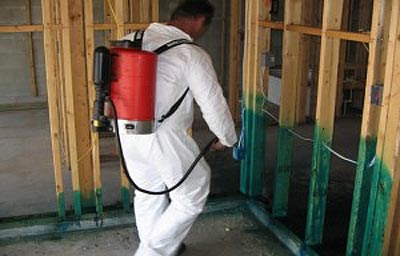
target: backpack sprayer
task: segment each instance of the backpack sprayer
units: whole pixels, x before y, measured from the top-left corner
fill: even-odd
[[[118,120],[125,120],[125,128],[128,134],[149,134],[155,132],[155,122],[161,123],[176,111],[184,99],[189,89],[188,87],[180,98],[174,104],[167,113],[162,116],[161,120],[155,121],[154,113],[155,107],[155,97],[157,62],[157,56],[162,53],[172,48],[182,44],[194,44],[187,39],[179,39],[171,41],[152,52],[142,50],[142,42],[144,31],[138,31],[135,35],[134,41],[113,41],[110,49],[102,46],[95,49],[94,56],[94,74],[93,78],[96,92],[96,97],[94,102],[92,126],[95,132],[113,131],[114,126],[122,167],[124,172],[135,189],[144,193],[155,195],[168,193],[180,186],[186,179],[203,156],[209,151],[211,147],[217,140],[217,137],[210,141],[195,159],[181,179],[174,186],[162,191],[149,191],[139,187],[131,178],[128,171],[121,144],[118,124]],[[114,125],[112,125],[109,117],[105,112],[105,104],[107,101],[110,105]]]

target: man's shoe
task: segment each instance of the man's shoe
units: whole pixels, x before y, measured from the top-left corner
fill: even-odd
[[[183,254],[186,250],[186,246],[185,243],[182,243],[179,248],[177,254],[177,256],[179,256]]]

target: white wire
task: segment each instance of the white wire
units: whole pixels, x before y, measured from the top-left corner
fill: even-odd
[[[339,158],[345,161],[356,165],[358,164],[357,161],[353,160],[342,155],[335,151],[331,148],[324,142],[322,142],[322,145],[327,149],[333,154]]]
[[[323,142],[322,141],[322,145],[327,149],[333,154],[339,158],[345,161],[356,165],[358,164],[357,161],[351,159],[346,157],[335,151],[326,144]],[[297,133],[293,130],[288,128],[284,128],[286,129],[291,133],[297,137],[304,141],[314,142],[314,140],[310,138],[305,137]],[[276,117],[271,113],[265,109],[262,109],[262,111],[276,121],[279,122],[279,119]],[[368,167],[372,167],[374,165],[375,161],[375,156],[369,164]]]

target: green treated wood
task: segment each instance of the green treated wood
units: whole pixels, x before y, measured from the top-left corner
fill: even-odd
[[[265,163],[265,152],[266,130],[266,119],[265,114],[261,111],[264,101],[263,95],[256,95],[255,99],[256,101],[256,111],[253,112],[252,124],[251,139],[251,147],[247,147],[250,149],[250,158],[249,183],[249,196],[259,196],[263,194],[264,183]]]
[[[286,127],[282,126],[279,128],[278,147],[278,158],[277,167],[275,172],[273,194],[273,203],[272,212],[273,216],[278,217],[287,215],[288,202],[290,177],[292,157],[293,146],[293,136],[288,129],[292,129],[292,127]]]
[[[75,217],[79,217],[78,218],[82,215],[82,211],[81,196],[81,192],[79,191],[74,191],[73,194],[74,207],[74,211]]]
[[[103,213],[103,203],[102,192],[102,188],[96,188],[95,194],[96,196],[96,212],[100,215],[104,214]]]
[[[255,97],[256,105],[256,111],[246,108],[245,111],[245,157],[242,162],[241,175],[240,190],[243,194],[251,196],[257,196],[262,195],[264,184],[265,160],[265,137],[266,119],[264,114],[261,110],[264,99],[262,95],[256,95]],[[250,99],[254,100],[253,97]]]
[[[245,109],[244,119],[245,125],[244,123],[245,131],[244,135],[245,145],[245,156],[241,164],[241,171],[240,190],[243,194],[248,195],[249,193],[249,186],[250,188],[249,181],[250,166],[251,160],[251,151],[247,149],[251,149],[251,137],[253,121],[253,116],[252,111],[251,111],[246,108]]]
[[[57,195],[57,207],[58,217],[61,219],[65,219],[65,201],[64,192],[59,192]]]
[[[130,212],[132,211],[131,202],[130,197],[131,199],[131,197],[130,193],[129,188],[123,187],[121,187],[121,202],[122,200],[123,207],[125,211]]]
[[[393,179],[389,169],[381,159],[377,157],[372,179],[372,184],[366,225],[362,248],[362,255],[381,255],[383,247],[383,239],[385,230],[389,204],[390,202]]]
[[[355,184],[353,195],[353,201],[350,220],[346,253],[346,255],[361,255],[362,247],[362,243],[364,235],[369,205],[370,190],[371,186],[373,169],[373,164],[371,167],[371,162],[375,155],[377,142],[377,138],[361,138],[360,142],[358,158],[358,165],[356,173]]]
[[[329,134],[326,129],[321,128],[317,122],[315,126],[314,136],[315,140],[313,150],[313,154],[309,192],[308,206],[305,241],[309,245],[321,244],[322,240],[326,207],[326,202],[331,156],[329,151],[322,145],[324,144],[331,147],[331,140]]]

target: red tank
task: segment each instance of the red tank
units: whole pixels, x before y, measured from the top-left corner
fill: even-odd
[[[112,79],[110,93],[111,98],[116,108],[118,119],[132,121],[130,129],[134,133],[142,134],[145,133],[151,133],[153,128],[155,107],[155,92],[156,82],[157,60],[157,54],[132,48],[120,48],[116,47],[111,49],[112,63]]]

